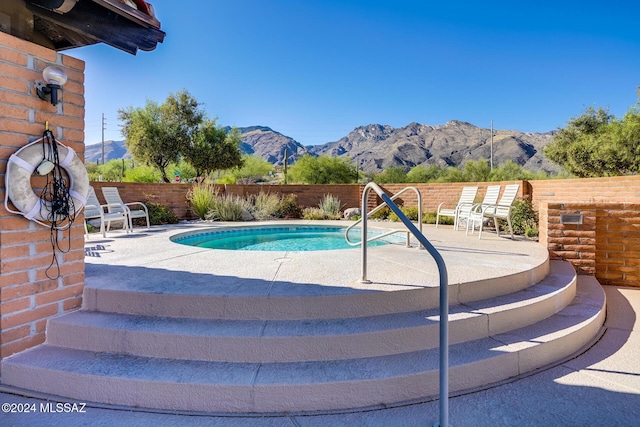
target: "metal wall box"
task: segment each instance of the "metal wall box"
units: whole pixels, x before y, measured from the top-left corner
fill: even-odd
[[[583,215],[581,214],[561,214],[560,217],[560,223],[563,224],[582,224],[583,222]]]

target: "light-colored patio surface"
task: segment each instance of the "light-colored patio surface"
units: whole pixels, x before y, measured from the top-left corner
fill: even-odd
[[[438,287],[438,275],[435,263],[428,253],[422,250],[398,250],[396,244],[369,248],[368,278],[374,283],[360,284],[360,250],[348,250],[309,252],[271,252],[217,251],[171,243],[167,237],[196,228],[222,227],[224,223],[197,223],[163,227],[154,227],[148,231],[137,229],[135,233],[127,235],[119,230],[111,232],[106,240],[94,233],[86,243],[87,274],[92,277],[95,269],[105,264],[123,266],[154,268],[170,271],[213,274],[217,276],[216,285],[207,280],[208,286],[219,286],[221,292],[231,295],[282,295],[314,292],[314,287],[288,287],[278,285],[284,283],[314,283],[323,294],[379,290],[391,291],[409,289],[419,286]],[[528,270],[541,264],[546,258],[546,249],[532,241],[511,240],[487,233],[481,241],[462,232],[453,232],[451,227],[436,227],[424,225],[425,234],[446,260],[450,285],[493,277],[503,276]],[[237,285],[237,277],[273,282],[269,289],[239,287],[230,289],[230,285]],[[351,222],[286,221],[264,223],[249,223],[244,225],[289,225],[294,224],[347,225]],[[192,286],[186,284],[180,291],[185,293],[216,292],[209,287],[205,292],[196,284]],[[383,226],[401,228],[400,224],[370,222],[369,229]],[[225,224],[235,226],[239,223]]]
[[[605,287],[610,308],[604,336],[598,343],[583,355],[543,372],[487,390],[453,398],[450,402],[450,421],[454,426],[517,425],[636,425],[640,412],[640,369],[635,361],[640,347],[636,315],[640,307],[640,290]],[[376,411],[326,415],[256,418],[250,417],[192,416],[139,412],[91,407],[85,409],[86,413],[43,413],[39,411],[41,400],[5,393],[0,395],[2,402],[35,403],[38,411],[30,414],[0,414],[0,425],[182,425],[247,426],[340,426],[344,425],[397,426],[432,425],[438,418],[438,401]],[[169,270],[219,268],[207,258],[207,251],[171,245],[159,254],[159,243],[180,227],[156,227],[148,232],[137,230],[135,234],[127,236],[114,231],[106,241],[95,234],[87,243],[87,268],[88,280],[99,277],[105,265],[142,266]],[[517,269],[515,261],[536,263],[542,248],[536,243],[498,238],[487,233],[482,240],[453,232],[450,227],[435,228],[427,226],[424,232],[442,252],[450,272],[450,283],[467,278],[481,279],[484,274],[493,275],[496,268]],[[353,262],[344,262],[351,270],[336,272],[352,279],[354,292],[359,292],[359,255],[355,255]],[[383,286],[398,282],[376,271],[373,262],[369,268],[371,278]],[[243,268],[256,274],[255,263]],[[292,260],[282,264],[294,264],[298,253],[291,255]],[[428,254],[416,250],[417,256],[429,258]],[[341,262],[350,256],[344,253],[337,257]],[[194,254],[196,259],[185,260],[185,254]],[[319,269],[320,280],[327,272]],[[333,281],[326,279],[326,286],[330,288]],[[423,266],[417,266],[417,270],[431,270]],[[280,255],[271,253],[271,261]],[[270,277],[279,280],[277,274]]]

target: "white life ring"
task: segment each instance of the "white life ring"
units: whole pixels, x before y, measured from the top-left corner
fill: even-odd
[[[30,144],[25,146],[10,156],[5,176],[5,184],[6,194],[18,211],[10,210],[7,205],[7,200],[5,196],[5,207],[11,212],[19,214],[44,226],[50,226],[49,222],[52,215],[51,202],[43,201],[33,190],[31,183],[31,176],[45,158],[43,150],[50,150],[48,145],[37,144],[41,140],[37,140]],[[69,178],[69,194],[73,199],[74,212],[69,212],[70,215],[79,213],[85,205],[89,190],[89,180],[86,168],[73,149],[57,142],[58,155],[61,160],[59,166],[65,170]]]

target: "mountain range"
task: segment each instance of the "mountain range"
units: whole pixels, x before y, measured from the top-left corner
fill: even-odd
[[[499,165],[510,160],[533,172],[542,171],[554,173],[561,169],[543,156],[543,147],[553,139],[552,132],[542,133],[526,133],[515,130],[493,130],[493,139],[490,129],[477,127],[469,123],[453,120],[443,125],[433,126],[416,123],[411,123],[404,127],[396,128],[387,125],[373,124],[358,127],[339,140],[315,146],[307,146],[266,126],[255,126],[238,128],[242,136],[241,152],[256,155],[275,165],[283,165],[286,150],[289,165],[293,164],[296,159],[306,154],[315,155],[325,155],[350,158],[365,172],[378,173],[391,166],[401,167],[407,169],[417,165],[463,166],[468,160],[490,159],[493,148],[493,165]],[[104,147],[106,161],[131,157],[123,141],[105,141]],[[85,158],[86,162],[96,162],[102,158],[102,143],[85,146]]]

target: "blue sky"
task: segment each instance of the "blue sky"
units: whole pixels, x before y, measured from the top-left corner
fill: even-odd
[[[527,132],[544,132],[563,127],[570,118],[581,114],[588,106],[607,107],[619,118],[637,101],[636,91],[640,83],[640,4],[634,1],[444,2],[418,1],[254,0],[181,1],[151,0],[167,37],[154,51],[131,55],[103,44],[69,50],[64,53],[85,60],[86,145],[101,142],[101,114],[106,116],[105,139],[122,139],[116,110],[130,106],[143,107],[148,99],[162,103],[170,93],[187,89],[222,126],[266,125],[309,146],[339,139],[358,126],[376,123],[400,127],[416,122],[434,126],[458,119],[487,129],[493,119],[495,129],[515,129]]]

